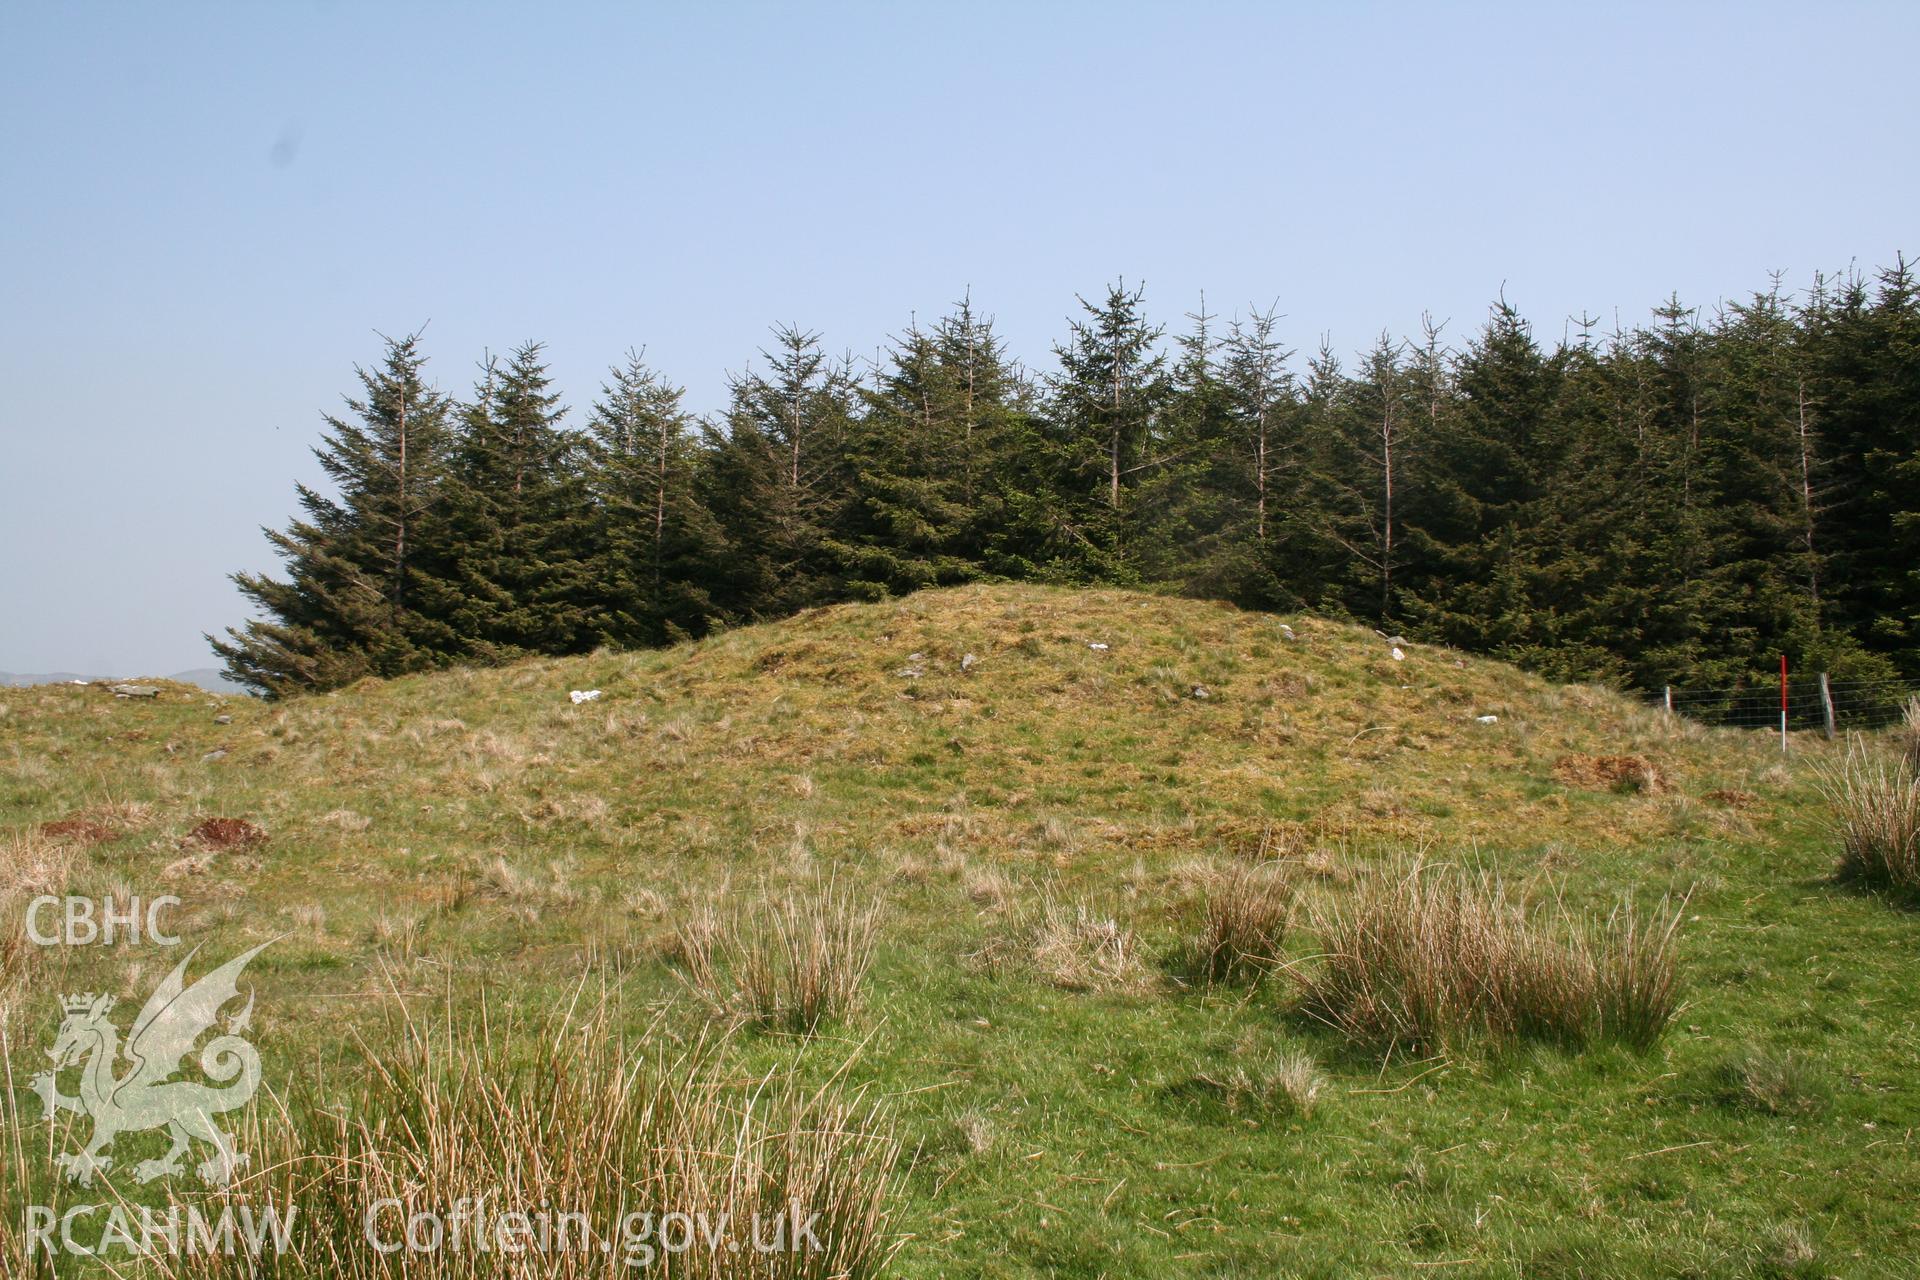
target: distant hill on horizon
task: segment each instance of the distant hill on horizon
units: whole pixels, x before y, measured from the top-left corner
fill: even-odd
[[[17,673],[0,671],[0,686],[14,687],[82,681],[92,683],[140,678],[136,677],[89,675],[75,672]],[[248,690],[227,678],[219,668],[197,668],[171,674],[165,678],[184,683],[196,685],[211,692],[226,694],[246,694]]]

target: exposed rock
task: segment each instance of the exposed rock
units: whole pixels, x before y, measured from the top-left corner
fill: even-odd
[[[218,715],[213,718],[213,722],[220,725],[230,725],[232,722],[232,715]]]
[[[970,652],[963,655],[960,664],[960,668],[963,673],[970,673],[973,668],[977,665],[978,660],[974,654]]]
[[[590,690],[573,690],[568,694],[572,704],[577,705],[598,700],[602,695],[602,691],[598,689]]]
[[[1406,656],[1402,649],[1397,646],[1391,649],[1391,656],[1394,661],[1403,661]]]
[[[1192,687],[1191,694],[1192,697],[1199,700],[1205,700],[1211,698],[1211,693],[1205,686],[1196,684]]]
[[[1478,723],[1486,725],[1498,724],[1498,715],[1487,714],[1476,717]]]
[[[204,754],[202,758],[203,763],[209,763],[218,761],[224,759],[228,753],[226,749],[222,748],[217,748]]]
[[[1110,647],[1107,643],[1099,642],[1090,642],[1088,646],[1091,651],[1100,652],[1108,651]]]
[[[1280,623],[1278,628],[1284,637],[1289,641],[1297,639],[1295,632],[1288,624]]]
[[[118,698],[157,698],[160,691],[157,687],[131,684],[116,684],[111,687],[111,692]]]

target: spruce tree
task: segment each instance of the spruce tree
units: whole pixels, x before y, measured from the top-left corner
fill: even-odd
[[[1188,594],[1241,600],[1266,594],[1256,586],[1257,558],[1244,529],[1247,512],[1233,455],[1230,394],[1223,366],[1224,341],[1215,316],[1207,311],[1203,294],[1198,310],[1187,315],[1191,327],[1175,339],[1176,356],[1150,444],[1158,455],[1155,464],[1143,469],[1133,489],[1127,527],[1133,565],[1144,580],[1175,585]]]
[[[1010,357],[991,320],[975,311],[969,294],[933,326],[934,351],[958,421],[959,502],[967,509],[966,526],[954,549],[983,574],[1019,578],[1037,576],[1057,533],[1058,458],[1037,405],[1037,393],[1030,378]]]
[[[326,430],[315,456],[335,491],[331,495],[297,484],[297,500],[305,515],[283,531],[264,531],[286,568],[285,580],[244,572],[232,576],[240,590],[265,615],[210,641],[231,678],[268,696],[337,687],[364,676],[390,676],[440,665],[458,645],[450,632],[420,610],[421,601],[434,595],[429,573],[433,522],[442,498],[447,464],[447,401],[424,383],[417,335],[387,340],[384,358],[374,369],[355,367],[361,394],[346,398],[347,417],[325,416]]]
[[[586,486],[592,509],[589,570],[590,628],[597,642],[624,647],[657,645],[706,632],[716,611],[706,586],[713,570],[710,558],[720,539],[718,524],[698,498],[696,472],[700,462],[695,419],[682,407],[683,389],[670,384],[634,351],[613,369],[590,413]]]
[[[1163,331],[1143,318],[1143,288],[1128,290],[1122,280],[1111,287],[1100,305],[1079,298],[1084,317],[1070,321],[1071,338],[1054,349],[1061,369],[1050,383],[1053,424],[1065,485],[1058,517],[1062,538],[1055,569],[1066,576],[1131,581],[1138,577],[1129,540],[1130,499],[1144,472],[1160,463],[1156,455],[1158,416],[1169,394],[1164,355],[1156,348]]]
[[[474,659],[499,662],[523,653],[582,652],[592,641],[585,560],[589,521],[579,437],[560,425],[566,411],[552,385],[540,342],[526,342],[503,364],[490,358],[483,362],[473,401],[464,407],[453,452],[442,576],[451,589],[437,604]]]
[[[1252,309],[1247,319],[1232,321],[1227,339],[1223,379],[1231,431],[1229,443],[1237,457],[1235,471],[1244,477],[1239,487],[1250,499],[1253,510],[1250,536],[1257,553],[1264,561],[1267,549],[1280,537],[1286,520],[1286,478],[1294,466],[1298,449],[1299,407],[1294,377],[1287,365],[1292,355],[1277,336],[1278,309],[1271,305],[1264,311]]]
[[[1489,321],[1458,361],[1455,372],[1457,399],[1440,435],[1420,450],[1417,473],[1418,501],[1408,513],[1408,532],[1433,567],[1425,583],[1399,597],[1413,619],[1434,637],[1462,647],[1496,652],[1523,639],[1527,567],[1514,555],[1520,534],[1556,462],[1547,430],[1555,371],[1534,340],[1529,325],[1503,297],[1493,308]]]
[[[1913,677],[1920,676],[1920,298],[1910,265],[1901,257],[1870,284],[1858,275],[1842,282],[1810,322],[1808,359],[1814,397],[1821,404],[1831,468],[1834,522],[1828,616],[1855,636],[1864,648]]]
[[[963,554],[969,514],[963,498],[965,462],[961,455],[961,421],[953,385],[940,361],[934,336],[913,326],[894,346],[884,363],[876,363],[872,385],[862,390],[866,408],[850,434],[847,457],[853,495],[832,545],[851,594],[864,599],[968,580],[977,571]]]
[[[1300,513],[1301,525],[1339,554],[1340,563],[1323,568],[1317,597],[1324,606],[1352,616],[1378,622],[1394,618],[1402,585],[1397,576],[1406,555],[1402,533],[1410,443],[1423,406],[1404,366],[1403,345],[1383,333],[1363,358],[1358,376],[1347,379],[1334,395],[1320,399],[1310,472]]]
[[[1822,278],[1797,302],[1775,286],[1702,319],[1672,298],[1647,323],[1596,342],[1591,321],[1549,353],[1504,299],[1461,354],[1445,351],[1431,322],[1410,343],[1386,334],[1347,371],[1324,346],[1296,385],[1269,309],[1221,329],[1202,303],[1168,364],[1137,290],[1118,284],[1081,310],[1042,396],[967,300],[928,329],[912,325],[858,386],[849,360],[829,360],[814,334],[782,327],[759,369],[733,380],[723,421],[695,424],[672,387],[635,357],[613,372],[584,436],[570,432],[537,344],[485,365],[473,399],[458,415],[422,382],[416,341],[394,341],[317,450],[331,490],[298,489],[302,518],[270,536],[287,576],[237,575],[264,616],[215,643],[236,678],[276,694],[446,663],[649,643],[835,600],[994,576],[1162,586],[1267,607],[1300,603],[1514,659],[1557,676],[1704,686],[1766,678],[1777,656],[1848,679],[1920,675],[1920,295],[1903,258],[1874,277]]]
[[[844,581],[835,543],[849,517],[851,498],[848,445],[856,421],[855,388],[849,361],[832,362],[821,348],[818,334],[792,326],[778,326],[773,351],[762,351],[767,373],[752,371],[732,379],[724,430],[709,433],[710,463],[703,481],[703,498],[720,521],[723,552],[713,589],[714,599],[731,617],[744,620],[777,616],[838,597]]]

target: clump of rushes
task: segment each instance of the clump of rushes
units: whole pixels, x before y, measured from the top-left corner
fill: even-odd
[[[1920,892],[1920,772],[1906,762],[1869,750],[1857,739],[1851,743],[1843,763],[1825,774],[1820,787],[1831,809],[1833,829],[1841,850],[1839,877],[1873,887]]]
[[[1511,895],[1497,878],[1415,863],[1372,875],[1348,898],[1325,901],[1313,915],[1324,959],[1305,980],[1303,1008],[1359,1044],[1390,1051],[1446,1049],[1468,1039],[1537,1040],[1578,1047],[1604,1039],[1642,1048],[1655,1042],[1678,1010],[1678,910],[1666,902],[1650,917],[1627,903],[1599,922],[1568,920],[1563,913],[1537,910]]]
[[[243,1253],[208,1260],[207,1276],[239,1280],[270,1260],[274,1275],[317,1280],[595,1280],[657,1263],[673,1274],[710,1280],[747,1274],[805,1279],[880,1275],[900,1241],[888,1231],[900,1148],[887,1115],[847,1088],[840,1075],[816,1090],[777,1076],[740,1081],[712,1042],[674,1059],[647,1052],[624,1040],[607,1010],[515,1034],[485,1025],[466,1031],[437,1020],[410,1026],[391,1055],[369,1050],[366,1083],[345,1108],[259,1109],[242,1141],[260,1168],[232,1193],[298,1213],[290,1253],[253,1260]],[[414,1214],[437,1215],[448,1235],[459,1226],[469,1247],[383,1252],[375,1246],[403,1240]],[[517,1251],[498,1247],[502,1214],[553,1213],[548,1246]],[[669,1213],[690,1215],[702,1232],[685,1252],[661,1253],[662,1236],[645,1234]],[[813,1230],[769,1253],[780,1220],[791,1234],[796,1219]]]
[[[811,1035],[823,1022],[845,1018],[857,1007],[864,979],[873,959],[880,921],[879,905],[830,879],[767,894],[748,909],[722,912],[709,908],[692,915],[678,930],[678,950],[685,980],[718,1010],[738,1013],[758,1025]]]
[[[1903,709],[1903,721],[1899,736],[1899,742],[1902,754],[1910,773],[1920,777],[1920,694],[1909,698]]]
[[[1206,885],[1199,931],[1193,943],[1194,970],[1209,983],[1256,985],[1278,965],[1296,897],[1297,881],[1290,864],[1265,864],[1256,866],[1241,865],[1212,877]]]
[[[1596,1036],[1644,1050],[1658,1040],[1679,1010],[1681,1002],[1678,955],[1678,933],[1683,913],[1664,898],[1658,911],[1645,913],[1631,898],[1622,902],[1592,940],[1595,1026]]]

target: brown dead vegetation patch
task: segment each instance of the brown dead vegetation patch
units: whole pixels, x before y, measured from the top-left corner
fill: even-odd
[[[1720,788],[1706,792],[1704,799],[1736,809],[1750,808],[1759,802],[1759,797],[1753,792],[1732,788]]]
[[[1600,790],[1658,793],[1667,789],[1666,779],[1649,759],[1636,755],[1594,755],[1572,754],[1561,757],[1554,766],[1553,775],[1555,779],[1567,785]]]
[[[68,840],[90,845],[106,842],[117,838],[118,833],[108,827],[96,822],[80,818],[68,818],[41,824],[41,834],[53,839]]]
[[[253,848],[264,844],[268,838],[266,832],[246,819],[224,817],[211,817],[203,820],[189,832],[188,840],[210,849],[221,850],[240,848]]]

